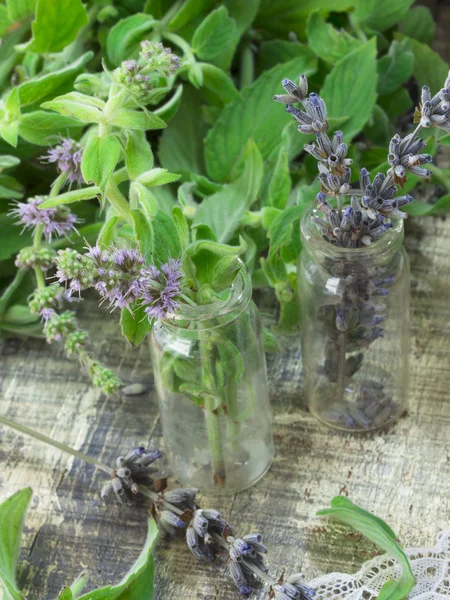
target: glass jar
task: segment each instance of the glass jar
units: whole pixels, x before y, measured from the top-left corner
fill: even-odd
[[[298,267],[298,289],[300,298],[305,389],[310,410],[317,418],[332,427],[348,431],[365,431],[384,426],[398,417],[405,411],[408,393],[408,365],[410,348],[409,285],[409,259],[403,247],[403,223],[401,219],[393,221],[393,226],[379,240],[367,247],[354,249],[338,247],[324,240],[312,218],[318,211],[312,207],[303,216],[301,223],[302,250]]]
[[[267,472],[274,455],[272,424],[262,332],[259,313],[251,298],[252,288],[249,274],[243,264],[225,299],[197,307],[183,306],[172,321],[157,324],[153,329],[151,340],[152,360],[166,450],[173,475],[185,485],[197,488],[206,493],[228,494],[242,490],[254,484]]]

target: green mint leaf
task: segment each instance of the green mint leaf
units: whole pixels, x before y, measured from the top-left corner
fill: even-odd
[[[433,17],[429,8],[425,6],[414,6],[408,11],[399,24],[399,30],[405,35],[425,44],[431,45],[434,39],[436,26]]]
[[[89,187],[73,190],[63,193],[53,197],[50,197],[41,204],[39,208],[49,208],[60,205],[66,204],[70,204],[77,202],[94,198],[101,193],[100,188],[96,186]]]
[[[22,115],[19,125],[19,136],[30,143],[42,146],[49,146],[55,143],[55,139],[60,135],[67,136],[80,131],[84,125],[78,120],[58,114],[48,112],[41,110],[37,110]]]
[[[17,586],[16,577],[16,569],[20,546],[20,539],[22,534],[24,518],[32,493],[31,488],[25,488],[6,499],[0,506],[0,590],[5,594],[6,600],[21,600],[22,596]]]
[[[10,77],[12,69],[21,58],[15,48],[18,43],[28,34],[29,28],[29,24],[25,22],[15,28],[9,28],[9,31],[2,36],[2,44],[0,48],[0,87],[3,87]]]
[[[129,193],[130,201],[133,205],[142,206],[147,216],[151,219],[155,216],[159,208],[158,204],[158,200],[154,193],[142,184],[136,181],[131,183]]]
[[[395,121],[399,116],[405,114],[412,106],[412,100],[407,90],[403,88],[399,88],[393,93],[387,96],[380,96],[378,99],[378,103],[388,116],[391,121]]]
[[[307,34],[309,45],[318,57],[327,62],[335,64],[351,52],[361,46],[361,42],[349,34],[345,30],[337,31],[331,24],[326,23],[320,12],[316,11],[309,16],[307,23]]]
[[[244,171],[236,181],[226,186],[222,190],[203,200],[197,211],[193,222],[194,226],[207,225],[213,232],[219,243],[228,242],[233,236],[244,214],[256,200],[258,196],[263,174],[263,163],[261,155],[255,143],[251,140],[247,145],[245,156]]]
[[[89,136],[88,141],[84,149],[81,164],[81,170],[84,180],[88,183],[94,183],[103,189],[112,173],[113,173],[120,156],[121,146],[117,138],[111,135],[105,137],[94,134]]]
[[[308,205],[306,204],[302,204],[286,208],[273,219],[268,230],[268,235],[270,242],[269,256],[271,255],[290,243],[294,232],[294,227],[299,228],[299,222],[300,218],[305,211]]]
[[[190,82],[195,88],[200,89],[203,85],[203,73],[200,66],[198,62],[191,62],[188,67],[188,78]]]
[[[14,324],[21,325],[26,325],[32,323],[34,323],[40,319],[31,313],[28,305],[14,304],[7,309],[2,316],[2,323]]]
[[[286,77],[296,80],[302,71],[309,75],[312,71],[308,68],[309,58],[299,58],[278,66],[263,74],[251,85],[242,91],[242,98],[227,104],[207,136],[206,141],[205,156],[208,174],[212,180],[223,182],[236,177],[236,170],[242,169],[242,161],[245,149],[250,139],[254,139],[264,160],[268,159],[273,154],[278,155],[281,133],[286,123],[286,114],[282,106],[272,100],[273,95],[281,86],[282,79]]]
[[[179,258],[181,255],[181,246],[177,228],[171,216],[160,209],[153,219],[152,224],[154,240],[154,249],[153,262],[157,265],[167,262],[169,258]]]
[[[0,134],[7,143],[14,147],[17,146],[19,128],[21,115],[20,112],[20,100],[18,88],[13,88],[7,95],[4,100],[4,114],[0,121]]]
[[[393,93],[399,86],[407,81],[413,72],[414,62],[414,55],[407,39],[400,42],[394,40],[390,46],[388,54],[382,57],[378,62],[378,81],[377,90],[380,95],[387,95]]]
[[[6,0],[6,5],[8,17],[10,21],[15,22],[19,21],[28,16],[33,14],[35,9],[36,0]]]
[[[131,216],[133,220],[133,224],[136,238],[138,242],[141,251],[148,264],[153,262],[154,243],[153,228],[146,214],[142,210],[136,209],[131,211]]]
[[[115,233],[115,227],[120,217],[114,215],[106,219],[106,220],[102,227],[98,236],[97,243],[101,248],[107,248],[111,243],[114,239]]]
[[[291,42],[283,40],[271,40],[262,42],[257,58],[256,56],[257,63],[261,71],[270,69],[282,63],[287,62],[295,58],[302,59],[302,72],[314,73],[317,69],[317,58],[314,52],[307,46],[298,42]]]
[[[86,571],[82,571],[78,577],[74,581],[70,586],[70,590],[74,599],[78,598],[81,594],[84,588],[86,587],[89,576],[89,573]]]
[[[219,257],[230,256],[241,256],[247,249],[247,244],[241,236],[239,239],[239,246],[233,246],[209,240],[197,240],[189,245],[186,250],[186,254],[191,257],[195,256],[201,252],[207,252]]]
[[[391,129],[391,125],[388,117],[384,110],[379,106],[375,104],[371,119],[364,128],[364,132],[368,140],[376,146],[387,148],[387,147],[392,136]]]
[[[291,189],[291,180],[287,152],[285,148],[281,147],[278,156],[277,160],[268,189],[268,204],[279,209],[284,209],[287,203]]]
[[[449,67],[441,57],[427,45],[410,38],[409,39],[412,50],[414,54],[415,60],[413,73],[420,86],[427,85],[430,87],[432,94],[437,93],[442,87],[448,74]]]
[[[154,114],[158,116],[166,122],[166,123],[174,117],[178,111],[183,93],[183,86],[180,84],[173,95],[166,103],[154,110]]]
[[[141,174],[137,179],[137,182],[147,186],[159,186],[176,181],[180,178],[180,175],[178,174],[168,172],[167,169],[161,168],[155,168]]]
[[[108,35],[106,42],[106,49],[108,58],[111,64],[115,67],[119,66],[122,61],[130,57],[133,52],[137,50],[140,41],[144,40],[148,32],[152,29],[156,22],[152,16],[147,14],[138,13],[129,17],[119,20],[112,28]]]
[[[89,51],[70,64],[59,70],[36,77],[23,82],[18,87],[21,106],[35,104],[49,97],[55,90],[59,90],[64,85],[71,86],[79,73],[82,72],[83,68],[93,57],[94,53]]]
[[[223,104],[226,104],[234,100],[240,99],[241,96],[230,77],[221,69],[209,63],[201,63],[199,65],[203,75],[203,85],[219,97]]]
[[[2,171],[6,169],[12,168],[20,164],[20,159],[14,156],[10,155],[0,155],[0,171]]]
[[[275,353],[280,351],[281,347],[277,337],[273,332],[266,327],[263,327],[263,335],[264,351],[267,353]]]
[[[120,583],[115,586],[109,586],[89,592],[80,597],[79,600],[153,600],[154,596],[154,564],[152,554],[159,536],[159,531],[154,519],[149,519],[148,532],[146,543],[140,555],[130,570]]]
[[[70,588],[71,587],[64,587],[59,594],[56,600],[74,600],[74,597]]]
[[[161,129],[166,127],[166,123],[162,119],[146,109],[139,111],[123,108],[113,115],[110,123],[119,127],[127,129],[146,130]]]
[[[133,347],[137,347],[145,338],[151,330],[152,326],[142,306],[132,306],[131,308],[132,312],[126,308],[122,309],[121,314],[120,322],[122,334]]]
[[[279,320],[274,330],[281,333],[291,334],[298,331],[300,322],[300,312],[298,300],[294,292],[293,298],[290,300],[279,299],[280,305],[280,315]]]
[[[327,105],[329,117],[341,117],[345,115],[349,115],[348,119],[341,128],[346,138],[347,144],[356,135],[370,118],[376,99],[377,74],[376,69],[376,40],[373,38],[356,50],[352,52],[336,64],[332,71],[326,78],[321,94]],[[355,72],[364,73],[364,77],[355,79]]]
[[[363,0],[365,1],[356,3],[354,16],[356,20],[373,30],[382,32],[391,27],[404,18],[415,0],[395,0],[395,3],[390,0]]]
[[[180,242],[181,249],[184,250],[188,246],[190,239],[189,226],[185,217],[180,207],[175,205],[172,210],[172,218],[176,227],[178,234]]]
[[[9,200],[22,198],[24,193],[24,187],[13,177],[6,175],[0,175],[0,198],[5,198]]]
[[[208,11],[213,4],[213,0],[186,0],[172,19],[169,24],[169,27],[173,30],[178,29],[189,23],[202,13]]]
[[[332,4],[327,0],[309,0],[306,2],[299,2],[299,0],[278,0],[274,3],[273,0],[261,0],[261,4],[258,16],[255,22],[255,27],[264,29],[280,37],[286,37],[291,32],[296,33],[299,37],[304,38],[305,28],[305,23],[310,13],[315,10],[320,10],[326,13],[331,10],[335,12],[343,12],[347,11],[355,6],[355,0],[333,0]]]
[[[128,131],[127,134],[125,149],[125,164],[131,180],[135,180],[143,173],[153,168],[153,155],[151,147],[146,138],[145,131]]]
[[[177,113],[161,136],[158,154],[161,165],[168,170],[180,173],[187,179],[191,179],[191,173],[203,174],[205,170],[203,157],[204,147],[204,139],[207,129],[199,109],[201,97],[196,91],[189,87],[184,90],[182,102]]]
[[[192,47],[194,52],[202,59],[210,60],[219,54],[230,38],[234,35],[236,27],[235,23],[228,15],[228,9],[224,6],[214,10],[207,16],[195,31],[192,41]]]
[[[407,596],[414,584],[414,578],[408,558],[397,541],[395,533],[384,521],[353,503],[343,496],[338,496],[332,500],[330,509],[320,510],[317,515],[334,520],[352,527],[376,544],[396,560],[402,568],[402,575],[399,581],[388,581],[379,592],[378,600],[400,600]]]
[[[221,290],[231,285],[234,280],[237,273],[241,267],[237,255],[225,255],[220,258],[215,265],[211,282],[212,287],[216,290]]]
[[[2,242],[0,245],[0,260],[4,260],[10,258],[23,248],[23,247],[31,245],[31,233],[24,231],[22,234],[20,227],[17,227],[16,221],[12,216],[2,212],[0,215],[0,229],[2,233]]]
[[[62,50],[75,39],[80,29],[88,23],[87,11],[81,0],[59,0],[56,2],[53,0],[37,0],[36,9],[36,17],[32,24],[32,29],[33,37],[29,42],[21,46],[21,51],[43,53],[56,53]]]
[[[50,101],[44,102],[41,106],[46,109],[55,111],[65,116],[75,118],[85,123],[99,123],[102,118],[102,111],[105,105],[104,101],[76,92],[70,92],[70,93],[60,96]]]

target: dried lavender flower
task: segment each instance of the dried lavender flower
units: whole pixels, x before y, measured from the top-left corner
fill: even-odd
[[[162,456],[160,450],[147,450],[143,447],[139,447],[134,449],[124,457],[118,457],[111,479],[101,490],[101,497],[105,498],[113,492],[120,503],[129,502],[138,494],[140,490],[139,486],[150,486],[153,482],[150,476],[156,470],[150,466]]]
[[[446,131],[450,131],[450,71],[443,88],[431,98],[431,92],[429,86],[422,86],[421,101],[420,107],[415,109],[414,123],[419,123],[423,128],[434,127],[442,129]]]
[[[298,102],[302,102],[305,98],[307,94],[308,90],[308,84],[306,76],[302,73],[299,78],[299,84],[297,85],[289,79],[283,79],[282,84],[287,94],[281,95],[277,95],[273,96],[273,99],[278,102],[286,104],[292,104]]]
[[[47,199],[41,195],[28,199],[27,203],[17,202],[16,207],[8,213],[17,218],[24,225],[24,229],[29,229],[34,228],[40,225],[43,227],[43,234],[49,243],[54,235],[61,236],[75,229],[75,225],[78,220],[76,216],[70,212],[68,208],[62,205],[57,207],[45,209],[39,209],[39,206]]]
[[[263,554],[267,554],[267,549],[262,542],[262,536],[258,533],[246,535],[241,538],[227,537],[227,543],[229,544],[228,559],[229,572],[240,594],[246,599],[253,590],[255,585],[259,582],[259,573],[266,574],[268,570],[264,563]]]
[[[55,163],[59,173],[67,173],[67,181],[70,183],[76,183],[80,185],[84,183],[83,177],[81,172],[82,150],[81,144],[70,138],[61,138],[61,143],[56,146],[49,149],[46,155],[41,157],[42,162]]]
[[[271,587],[269,594],[269,598],[276,600],[312,600],[316,594],[316,591],[311,588],[304,583],[304,576],[301,574],[295,574],[285,579],[287,580],[280,581]]]
[[[403,139],[396,133],[390,142],[389,148],[388,161],[392,168],[394,179],[394,183],[398,183],[403,187],[406,181],[406,170],[420,177],[430,177],[432,173],[431,171],[422,167],[421,165],[431,162],[432,158],[427,154],[417,154],[413,151],[423,143],[409,136]]]
[[[231,535],[231,530],[227,522],[223,520],[219,512],[213,510],[197,509],[186,531],[186,539],[188,547],[197,560],[204,560],[211,561],[221,552],[222,546],[219,538],[223,538],[228,530]]]

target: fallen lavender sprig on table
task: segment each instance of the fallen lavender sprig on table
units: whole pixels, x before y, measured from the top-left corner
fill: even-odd
[[[325,241],[336,248],[363,249],[378,243],[399,220],[408,217],[401,209],[413,201],[412,195],[399,193],[399,187],[405,186],[408,172],[419,177],[429,177],[432,173],[424,166],[432,160],[431,156],[422,152],[426,144],[418,135],[423,127],[437,127],[450,131],[450,73],[442,90],[432,97],[427,86],[422,89],[422,102],[415,115],[416,130],[403,138],[397,134],[391,139],[387,156],[388,168],[386,173],[378,173],[372,178],[365,167],[360,170],[358,181],[354,184],[348,150],[342,132],[336,131],[331,140],[327,133],[329,127],[326,103],[317,93],[308,93],[308,79],[302,74],[298,84],[286,79],[281,82],[286,93],[274,96],[274,100],[286,104],[286,111],[297,121],[299,133],[316,135],[316,142],[304,144],[304,149],[317,160],[320,191],[317,195],[317,208],[312,218]],[[364,350],[384,335],[383,323],[388,315],[388,299],[390,288],[395,282],[395,273],[368,254],[362,254],[359,262],[337,254],[335,258],[323,256],[322,263],[323,270],[340,282],[340,302],[317,307],[317,319],[324,323],[327,336],[324,362],[319,368],[319,374],[333,384],[327,420],[345,428],[368,429],[399,409],[382,384],[368,378],[361,382],[356,402],[345,401],[344,397],[350,381],[363,365]]]

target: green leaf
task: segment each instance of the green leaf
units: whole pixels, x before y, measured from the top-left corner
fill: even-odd
[[[153,262],[154,243],[153,230],[152,226],[144,212],[138,209],[131,210],[131,216],[133,220],[134,231],[142,253],[147,262]]]
[[[111,124],[122,128],[129,129],[146,130],[161,129],[166,127],[166,123],[162,119],[151,112],[145,109],[141,111],[132,110],[132,109],[123,108],[114,114],[110,122]]]
[[[272,99],[274,93],[281,88],[281,80],[286,77],[296,80],[300,72],[311,73],[311,69],[307,67],[309,60],[308,56],[303,59],[299,58],[278,66],[263,74],[251,85],[242,90],[242,99],[236,100],[226,105],[206,138],[205,158],[209,177],[213,180],[223,182],[236,177],[235,168],[242,161],[245,149],[250,139],[254,139],[263,158],[268,159],[274,153],[278,154],[282,130],[286,123],[286,114],[282,107]]]
[[[6,499],[0,506],[0,589],[5,595],[7,600],[21,600],[22,596],[19,591],[16,580],[16,569],[20,546],[20,542],[26,510],[32,495],[31,488],[25,488]]]
[[[135,180],[144,172],[153,168],[153,154],[150,145],[147,140],[144,132],[140,131],[128,131],[125,149],[125,164],[131,180]]]
[[[90,51],[84,54],[70,64],[59,70],[42,75],[38,77],[27,80],[18,86],[20,98],[20,103],[22,107],[27,105],[34,104],[49,96],[53,92],[59,88],[64,84],[69,84],[73,83],[77,75],[81,72],[83,68],[93,57],[94,53]]]
[[[244,171],[238,179],[218,192],[203,200],[196,213],[193,222],[194,226],[207,225],[213,231],[217,242],[222,243],[230,241],[239,225],[241,220],[247,210],[257,199],[263,175],[263,162],[260,153],[254,141],[249,141],[246,150]]]
[[[80,596],[82,591],[86,587],[89,576],[89,573],[86,571],[82,571],[78,577],[74,581],[70,586],[70,590],[74,599],[76,599]]]
[[[202,99],[197,92],[190,87],[183,92],[183,100],[177,113],[161,136],[158,155],[161,165],[171,171],[181,173],[190,179],[192,173],[204,174],[205,170],[203,158],[204,144],[204,139],[207,129],[198,107]]]
[[[436,26],[433,17],[429,8],[425,6],[414,6],[408,11],[399,24],[399,29],[402,33],[423,43],[431,45],[434,39]]]
[[[208,14],[208,15],[195,31],[192,41],[192,46],[193,50],[201,59],[210,60],[220,53],[223,47],[234,34],[236,27],[234,21],[228,17],[228,11],[225,6],[221,6]]]
[[[48,146],[54,144],[60,135],[66,136],[81,130],[85,126],[80,121],[69,117],[40,110],[22,114],[19,126],[19,135],[29,143],[44,146]]]
[[[169,24],[169,27],[174,30],[182,27],[190,22],[203,12],[208,11],[214,0],[186,0],[172,19]]]
[[[122,61],[130,57],[133,52],[138,48],[139,42],[145,39],[146,35],[153,27],[156,22],[152,16],[146,14],[138,13],[129,17],[119,20],[112,28],[108,35],[106,42],[106,49],[109,60],[114,67],[119,66]]]
[[[6,0],[6,5],[8,14],[8,18],[13,22],[17,22],[30,15],[34,13],[36,2],[36,0]]]
[[[329,63],[334,64],[343,58],[348,54],[361,46],[361,41],[354,38],[344,30],[338,31],[331,24],[326,23],[320,12],[316,11],[309,16],[307,24],[307,33],[309,44],[312,49],[318,57]]]
[[[56,196],[50,197],[41,204],[39,208],[49,208],[60,205],[67,204],[71,204],[79,201],[86,200],[94,198],[101,193],[100,187],[95,186],[89,187],[73,190],[60,194]]]
[[[408,215],[413,216],[439,216],[447,214],[450,212],[450,193],[441,197],[437,202],[433,204],[422,202],[415,200],[410,204],[406,206],[404,210]]]
[[[95,98],[76,92],[70,92],[70,93],[60,96],[50,101],[44,102],[41,106],[46,109],[52,110],[68,117],[73,117],[85,123],[97,123],[101,121],[103,108],[105,104],[102,100]]]
[[[382,96],[378,98],[378,103],[392,121],[394,121],[401,115],[405,114],[412,106],[412,100],[406,89],[400,88],[393,93],[387,96]]]
[[[120,143],[116,137],[111,135],[107,136],[99,136],[94,134],[89,136],[88,141],[84,149],[81,164],[81,169],[83,177],[86,183],[94,183],[103,189],[114,171],[120,155],[121,149]]]
[[[20,159],[14,156],[10,155],[0,155],[0,171],[2,171],[6,169],[12,168],[20,164]]]
[[[271,40],[262,42],[257,58],[258,64],[263,71],[274,67],[281,63],[287,62],[295,58],[302,59],[303,66],[301,72],[309,71],[309,73],[315,72],[317,68],[317,58],[313,51],[307,46],[298,42],[290,42],[283,40]]]
[[[414,585],[414,578],[408,558],[396,539],[396,535],[388,525],[379,518],[356,505],[342,495],[332,499],[331,508],[319,511],[317,515],[329,518],[352,527],[376,544],[398,562],[402,569],[401,578],[397,581],[387,581],[378,595],[378,600],[400,600],[406,596]]]
[[[4,100],[4,115],[0,123],[0,134],[7,143],[13,146],[17,146],[18,133],[21,115],[20,112],[20,102],[19,93],[17,88],[13,88],[7,95]]]
[[[281,147],[279,153],[278,157],[268,189],[268,203],[278,209],[284,209],[287,203],[291,189],[291,180],[287,153],[285,148]]]
[[[152,224],[154,240],[154,249],[153,262],[157,265],[167,262],[169,258],[178,258],[181,254],[181,246],[177,228],[172,218],[166,212],[159,210],[153,219]]]
[[[194,256],[202,252],[207,252],[219,257],[230,256],[238,256],[244,253],[247,249],[247,244],[241,236],[239,239],[239,246],[233,246],[209,240],[197,240],[189,245],[186,250],[186,255],[190,256]]]
[[[176,90],[173,96],[164,104],[153,111],[155,115],[156,115],[163,119],[166,123],[174,117],[178,111],[183,93],[183,86],[179,85]]]
[[[404,18],[414,1],[414,0],[382,0],[359,0],[356,4],[355,19],[369,28],[381,32],[391,27]]]
[[[371,119],[364,129],[364,132],[366,136],[374,145],[382,147],[387,147],[391,138],[391,126],[388,117],[382,108],[375,104]]]
[[[430,87],[432,94],[437,93],[443,86],[449,71],[449,67],[441,57],[428,46],[413,39],[409,39],[415,60],[413,73],[420,86],[427,85]]]
[[[120,217],[113,215],[105,221],[98,236],[97,243],[101,248],[107,248],[111,243],[114,238],[115,229],[115,225],[116,225]]]
[[[320,95],[326,100],[329,117],[336,117],[349,116],[348,120],[342,125],[342,130],[348,142],[359,133],[370,117],[376,100],[376,85],[377,81],[376,64],[376,47],[375,38],[369,41],[337,63],[326,79]],[[364,73],[364,77],[355,78],[355,73]]]
[[[270,330],[266,327],[263,327],[263,337],[264,351],[267,353],[273,353],[280,352],[281,348],[280,344],[276,335]]]
[[[31,234],[27,231],[21,232],[21,228],[17,224],[14,218],[9,214],[0,214],[0,230],[2,233],[0,248],[0,260],[8,259],[15,254],[25,246],[31,245]]]
[[[13,304],[3,313],[2,318],[2,322],[3,324],[7,323],[12,324],[25,325],[39,321],[38,315],[32,313],[27,305],[17,304]]]
[[[178,174],[168,172],[167,169],[161,168],[154,168],[141,174],[140,174],[137,180],[140,183],[147,186],[159,186],[176,181],[180,178],[180,175]]]
[[[115,586],[109,586],[89,592],[78,598],[78,600],[153,600],[154,596],[154,564],[152,554],[159,536],[159,531],[158,527],[153,519],[149,519],[148,526],[148,533],[145,545],[139,557],[120,583]]]
[[[70,587],[64,587],[59,594],[57,598],[57,600],[73,600],[73,595],[71,590]]]
[[[308,205],[306,204],[301,204],[284,209],[281,213],[277,215],[270,225],[268,232],[268,236],[270,240],[270,246],[269,255],[271,255],[278,251],[283,247],[291,243],[295,226],[298,230],[300,218],[305,211]]]
[[[0,198],[5,198],[9,200],[22,198],[24,194],[24,187],[13,177],[6,175],[0,174]]]
[[[142,306],[132,307],[132,312],[126,308],[122,309],[120,321],[122,333],[124,336],[133,347],[137,347],[145,338],[152,328],[151,324]]]
[[[388,54],[382,57],[378,62],[378,83],[377,90],[380,95],[387,95],[393,93],[399,86],[407,81],[413,72],[414,62],[414,55],[407,39],[400,42],[394,40],[390,46]]]
[[[216,94],[224,104],[226,104],[234,100],[240,99],[241,96],[230,77],[221,69],[209,63],[200,63],[200,67],[203,75],[203,85]]]
[[[177,229],[181,247],[183,251],[188,245],[190,240],[189,227],[186,219],[180,207],[175,205],[172,210],[172,218]]]
[[[86,9],[80,0],[59,0],[56,2],[53,0],[37,0],[36,11],[36,17],[32,25],[33,38],[27,43],[22,45],[20,49],[27,52],[48,53],[56,53],[62,50],[76,38],[78,31],[88,23],[88,19]]]

